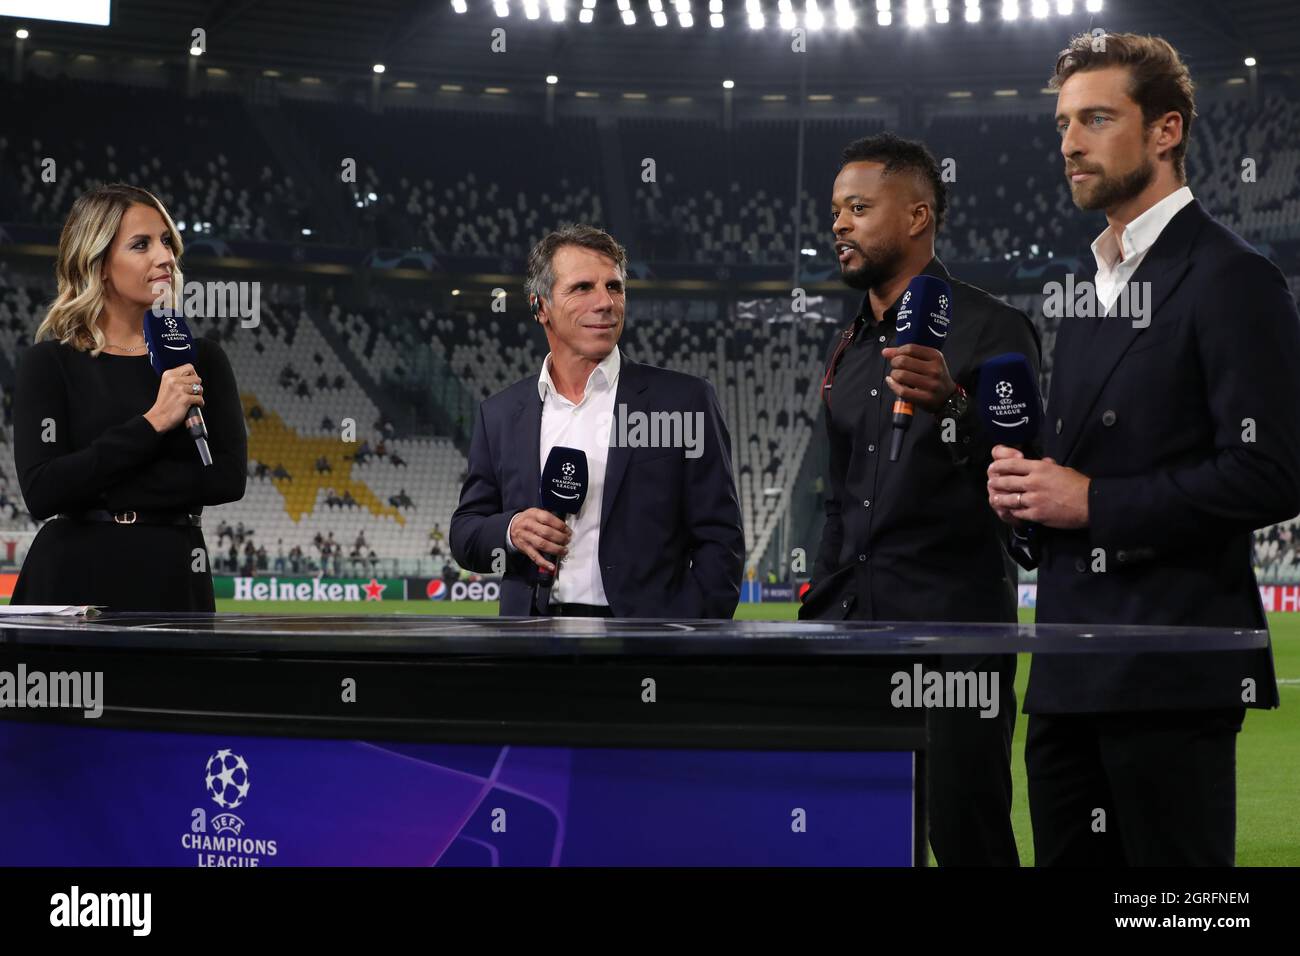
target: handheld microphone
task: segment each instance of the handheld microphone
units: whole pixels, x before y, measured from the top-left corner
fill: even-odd
[[[1042,417],[1042,409],[1035,375],[1026,357],[1020,353],[1006,353],[991,358],[982,365],[978,374],[977,399],[977,413],[987,435],[994,443],[1018,447],[1029,457],[1037,457],[1031,447],[1038,434]]]
[[[539,507],[562,519],[581,510],[587,493],[589,474],[586,454],[583,450],[560,446],[554,446],[549,453],[539,481]],[[550,594],[558,570],[558,558],[548,554],[548,558],[557,565],[557,571],[552,572],[539,565],[538,570],[537,604],[542,613],[548,612]]]
[[[922,274],[911,279],[902,297],[896,319],[895,347],[916,344],[942,351],[951,319],[952,292],[948,283],[936,277]],[[911,423],[914,413],[912,404],[897,398],[894,403],[889,461],[898,461],[904,435]]]
[[[985,432],[993,443],[1018,447],[1028,459],[1039,457],[1033,446],[1041,425],[1042,411],[1037,379],[1027,358],[1022,353],[1005,353],[987,360],[979,369],[977,392],[977,413]],[[1029,522],[1018,535],[1031,542],[1038,532],[1038,526]]]
[[[151,364],[155,372],[160,376],[166,371],[193,362],[195,353],[192,336],[184,320],[180,316],[164,315],[151,308],[145,313],[143,331]],[[212,459],[207,439],[208,435],[200,406],[191,405],[185,421],[187,431],[194,440],[203,465],[211,466]]]

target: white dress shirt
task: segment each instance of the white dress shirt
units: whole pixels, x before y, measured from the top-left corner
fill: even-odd
[[[1174,216],[1193,199],[1190,187],[1184,186],[1164,198],[1135,218],[1123,229],[1122,241],[1117,241],[1113,230],[1109,225],[1091,245],[1097,265],[1095,284],[1098,300],[1107,312],[1111,311],[1122,290],[1130,280],[1151,247]]]
[[[573,533],[568,552],[561,564],[551,591],[551,604],[572,603],[594,605],[608,605],[599,564],[600,523],[606,468],[621,359],[617,345],[592,372],[585,385],[582,399],[576,404],[560,394],[553,384],[550,372],[551,354],[546,355],[538,382],[539,399],[543,402],[539,441],[539,471],[544,468],[550,450],[557,445],[585,451],[588,468],[588,489],[582,508],[567,521]],[[507,547],[517,551],[507,528]]]

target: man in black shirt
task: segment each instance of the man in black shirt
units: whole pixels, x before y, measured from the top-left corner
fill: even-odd
[[[843,281],[866,292],[859,313],[831,348],[822,385],[831,456],[825,528],[810,587],[800,611],[800,619],[1016,622],[1016,570],[1003,547],[1004,533],[987,503],[985,471],[992,457],[967,394],[974,394],[979,365],[996,354],[1020,351],[1037,372],[1040,349],[1036,332],[1025,314],[950,276],[933,253],[934,240],[948,201],[936,161],[923,145],[885,134],[853,142],[845,150],[832,197],[833,226]],[[941,865],[1018,865],[1018,856],[1010,823],[1010,748],[1015,719],[1015,655],[938,659],[939,669],[996,675],[998,706],[994,717],[973,708],[928,710],[930,817],[930,843]],[[922,273],[940,278],[952,286],[951,323],[943,352],[915,345],[892,348],[898,302],[911,279]],[[896,462],[888,455],[894,397],[913,403],[916,412]]]

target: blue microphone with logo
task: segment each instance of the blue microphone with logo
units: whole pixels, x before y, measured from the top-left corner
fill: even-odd
[[[1033,444],[1037,439],[1042,418],[1042,410],[1037,378],[1027,358],[1022,353],[1004,353],[988,360],[980,368],[976,393],[977,413],[986,434],[993,443],[1018,447],[1027,458],[1039,458]],[[1027,522],[1021,530],[1012,529],[1031,549],[1038,532],[1038,526]]]
[[[192,336],[183,318],[150,309],[144,316],[143,332],[151,364],[156,374],[160,376],[167,370],[193,363],[195,356]],[[208,435],[201,409],[198,405],[191,405],[185,423],[188,432],[195,442],[203,465],[211,466],[212,459],[207,439]]]
[[[912,278],[902,296],[896,318],[895,347],[916,344],[942,351],[948,332],[951,319],[952,291],[948,283],[936,277],[922,274]],[[897,461],[900,454],[904,435],[911,423],[914,413],[913,404],[896,398],[893,407],[893,424],[889,461]]]
[[[580,510],[586,498],[589,477],[587,457],[583,450],[556,445],[550,451],[540,477],[538,506],[563,520]],[[552,572],[539,565],[536,604],[541,613],[548,613],[551,592],[558,569],[558,557],[547,554],[548,559],[557,566],[557,572]]]
[[[980,367],[977,391],[977,413],[987,435],[993,443],[1017,447],[1028,457],[1038,457],[1032,446],[1038,435],[1042,417],[1042,411],[1036,376],[1027,358],[1022,353],[1005,353],[989,359]]]

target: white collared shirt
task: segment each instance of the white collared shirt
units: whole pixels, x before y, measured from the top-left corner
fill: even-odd
[[[1113,230],[1109,225],[1091,245],[1097,266],[1095,285],[1098,299],[1107,312],[1111,310],[1125,285],[1129,282],[1147,253],[1164,229],[1179,211],[1193,200],[1190,188],[1184,185],[1155,204],[1131,221],[1123,230],[1122,243],[1117,241]]]
[[[551,603],[608,605],[599,562],[599,537],[605,475],[621,360],[617,345],[588,377],[582,399],[575,405],[555,388],[550,374],[551,354],[546,355],[538,381],[538,392],[542,405],[539,445],[539,471],[544,468],[549,453],[556,445],[583,450],[587,456],[588,488],[582,508],[567,520],[573,533],[569,547],[551,591]],[[510,540],[507,529],[507,547],[516,550]]]

